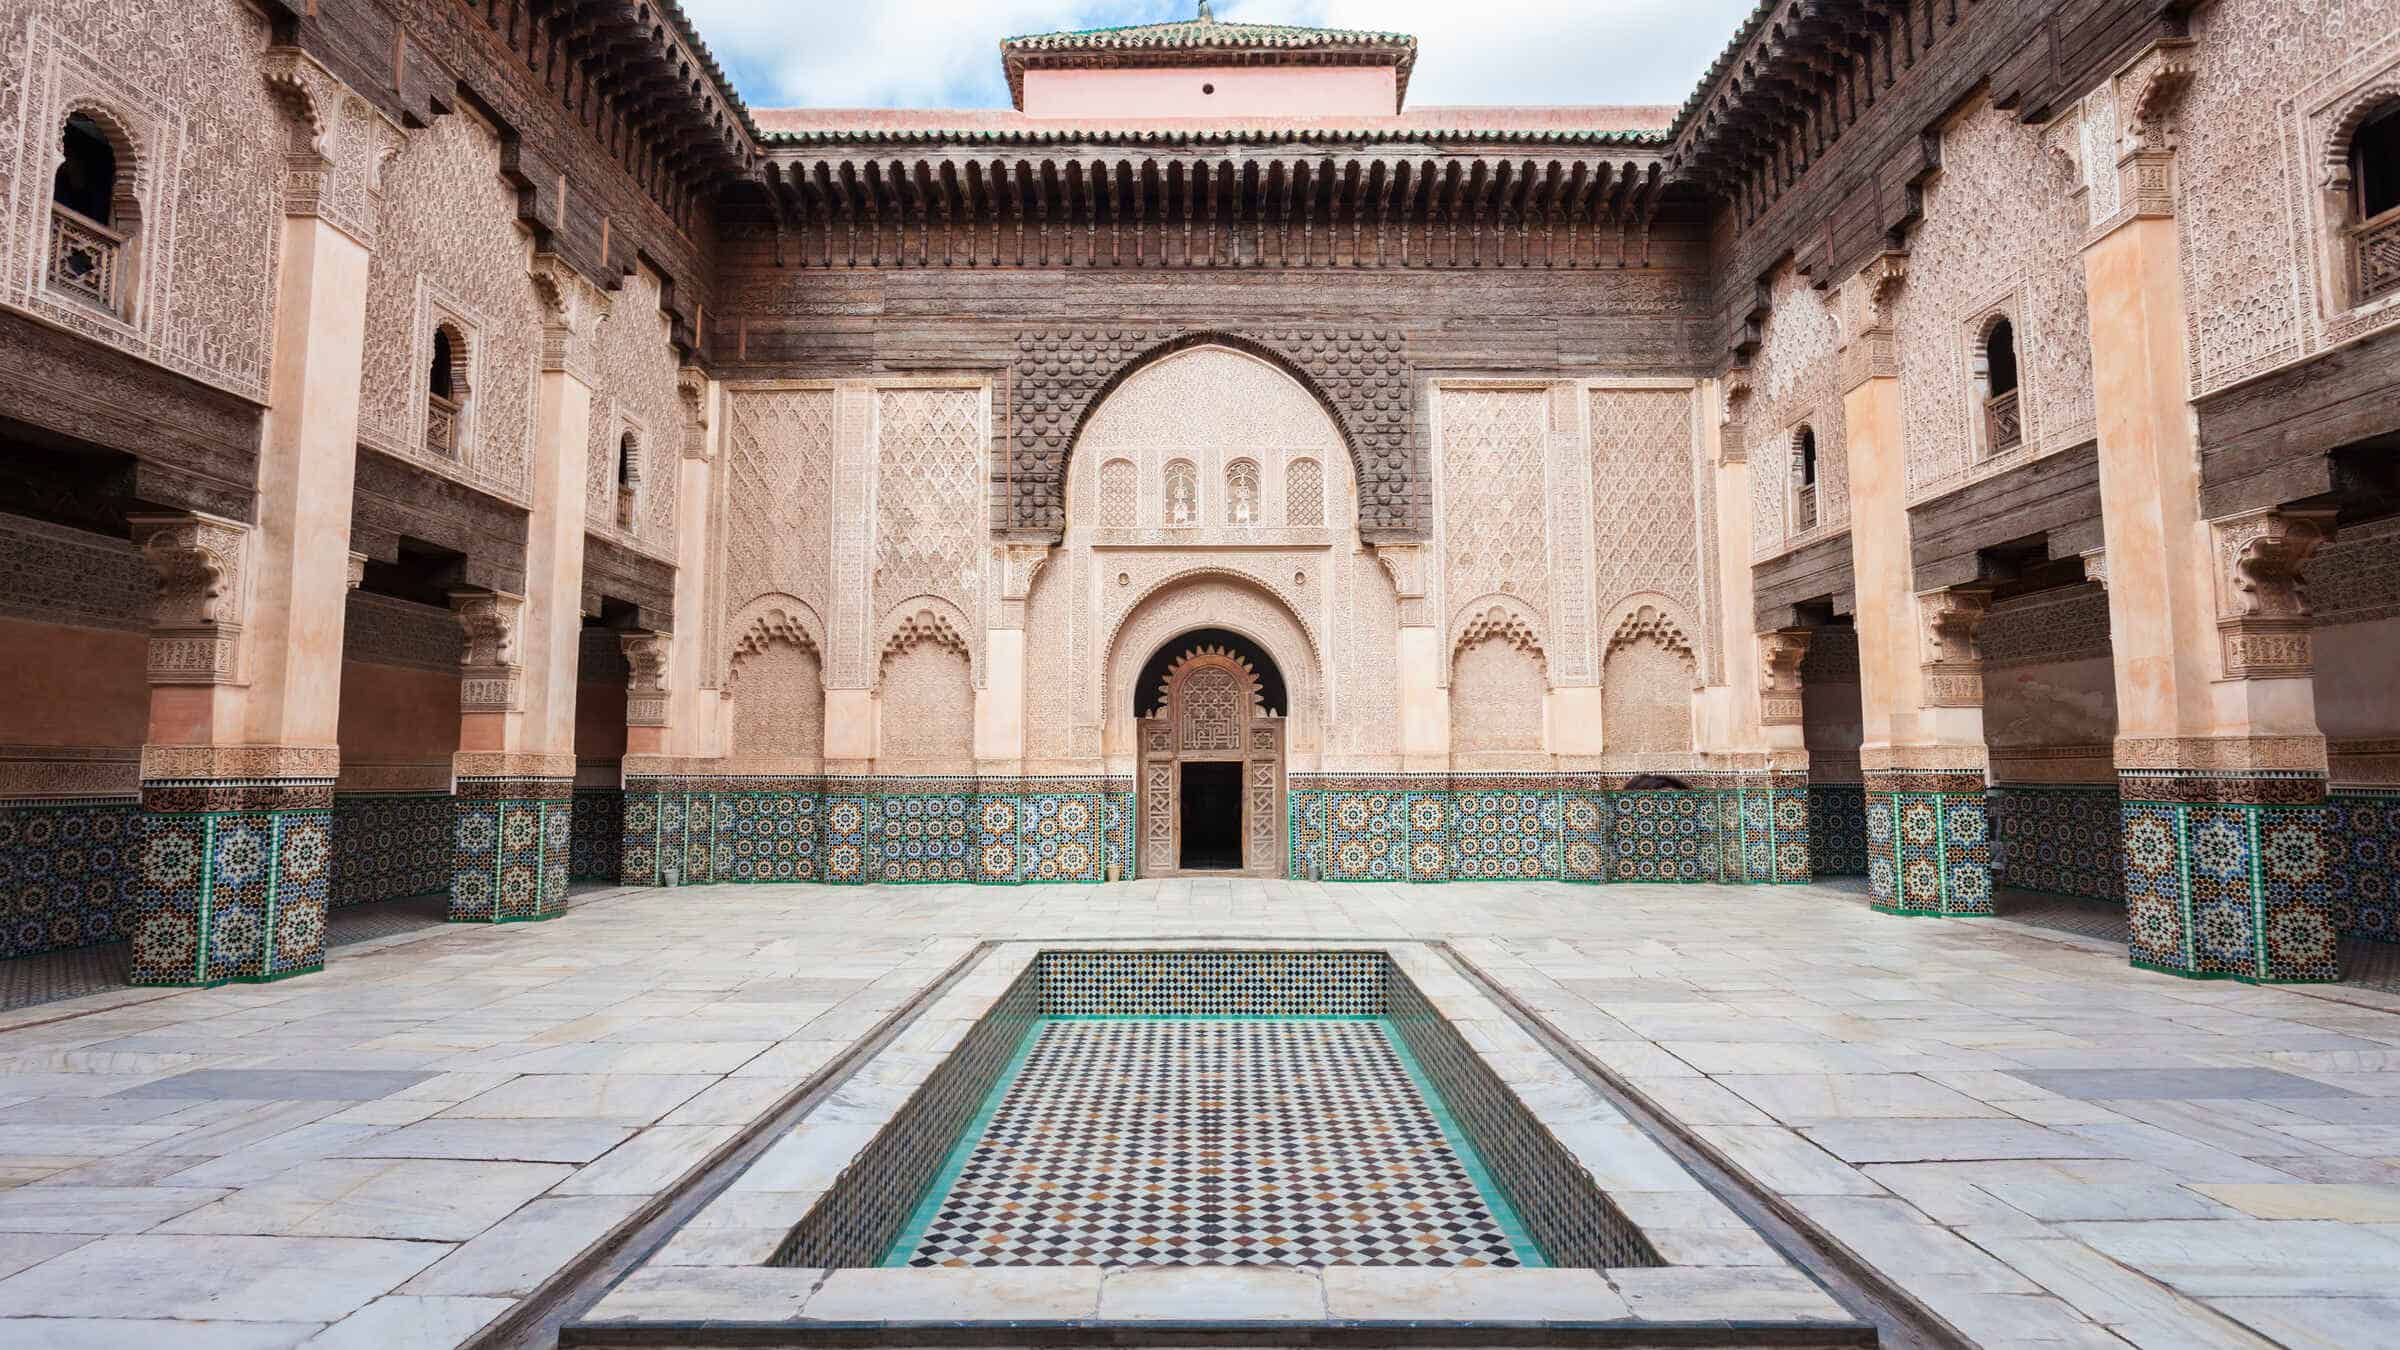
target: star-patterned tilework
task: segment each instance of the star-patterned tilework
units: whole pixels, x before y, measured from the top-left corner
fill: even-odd
[[[1541,1258],[1485,1196],[1414,1081],[1381,1020],[1134,1020],[1046,1020],[955,1180],[904,1259],[914,1266],[1359,1264],[1430,1266],[1533,1266]]]

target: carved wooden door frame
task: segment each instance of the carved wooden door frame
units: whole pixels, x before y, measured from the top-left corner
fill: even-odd
[[[1136,727],[1140,758],[1138,778],[1139,867],[1141,876],[1282,876],[1287,862],[1285,719],[1264,711],[1258,674],[1235,653],[1220,647],[1199,647],[1175,660],[1161,684],[1161,716],[1140,719]],[[1240,764],[1243,865],[1238,869],[1185,870],[1181,865],[1181,766],[1192,762]]]

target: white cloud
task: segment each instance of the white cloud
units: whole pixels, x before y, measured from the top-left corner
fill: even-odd
[[[1679,103],[1752,6],[1750,0],[1254,0],[1216,0],[1219,18],[1410,31],[1420,36],[1420,53],[1409,102],[1419,104]],[[1006,106],[997,42],[1016,34],[1191,17],[1191,0],[683,0],[683,7],[748,98],[756,106]]]

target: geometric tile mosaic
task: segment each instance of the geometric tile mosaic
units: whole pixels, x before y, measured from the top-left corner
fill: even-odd
[[[1818,876],[1864,876],[1868,871],[1864,787],[1856,783],[1811,784],[1808,790],[1809,836],[1813,875]]]
[[[448,793],[426,794],[339,794],[334,801],[334,869],[330,903],[336,908],[445,890],[451,881],[452,805]]]
[[[2338,806],[2213,802],[2191,803],[2129,798],[2122,801],[2124,886],[2131,960],[2136,966],[2199,978],[2233,978],[2251,982],[2326,981],[2338,979],[2338,942],[2334,918],[2337,866],[2333,824],[2343,814]]]
[[[2329,796],[2329,844],[2334,851],[2329,899],[2336,929],[2347,937],[2387,943],[2400,943],[2400,794],[2336,791]]]
[[[577,790],[573,793],[569,851],[569,875],[573,881],[618,881],[621,858],[621,836],[623,813],[622,791],[611,789]]]
[[[0,958],[17,957],[116,940],[128,935],[130,912],[127,899],[135,864],[141,810],[138,802],[125,799],[71,802],[0,803],[0,929]]]
[[[1252,949],[1221,951],[1102,949],[1047,951],[1040,957],[1044,1015],[1054,1017],[1129,1016],[1380,1016],[1385,1010],[1387,958],[1380,952],[1359,950],[1299,951]]]
[[[147,813],[140,817],[132,838],[134,864],[126,893],[132,940],[131,983],[145,985],[206,985],[235,981],[267,981],[321,968],[332,867],[333,814],[326,809]]]
[[[570,876],[571,793],[558,784],[529,780],[469,785],[462,781],[460,794],[452,799],[453,839],[449,916],[453,922],[509,923],[554,918],[564,910]]]
[[[1984,791],[1882,791],[1868,791],[1865,800],[1869,887],[1872,907],[1886,912],[1925,915],[1990,915],[1993,911],[1990,828]]]
[[[1996,786],[1988,793],[1994,844],[1993,871],[1996,885],[2097,899],[2121,900],[2124,874],[2120,854],[2122,819],[2115,787]]]
[[[1539,1263],[1529,1244],[1484,1196],[1380,1020],[1085,1020],[1042,1022],[1013,1077],[904,1263],[917,1266],[1246,1265],[1516,1266]]]

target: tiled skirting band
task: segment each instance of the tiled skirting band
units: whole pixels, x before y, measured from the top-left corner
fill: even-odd
[[[674,885],[713,882],[821,882],[835,884],[1094,882],[1133,876],[1131,780],[1110,778],[632,779],[624,794],[621,873],[625,884]]]
[[[1302,880],[1408,882],[1544,879],[1584,882],[1714,882],[1796,884],[1810,880],[1810,810],[1807,784],[1801,775],[1695,775],[1689,790],[1628,790],[1623,775],[1296,775],[1290,787],[1291,876]]]
[[[2244,776],[2121,772],[2124,872],[2131,961],[2137,966],[2197,978],[2231,978],[2255,982],[2312,982],[2338,979],[2335,897],[2344,869],[2334,835],[2346,814],[2326,797],[2323,780],[2285,774]]]

